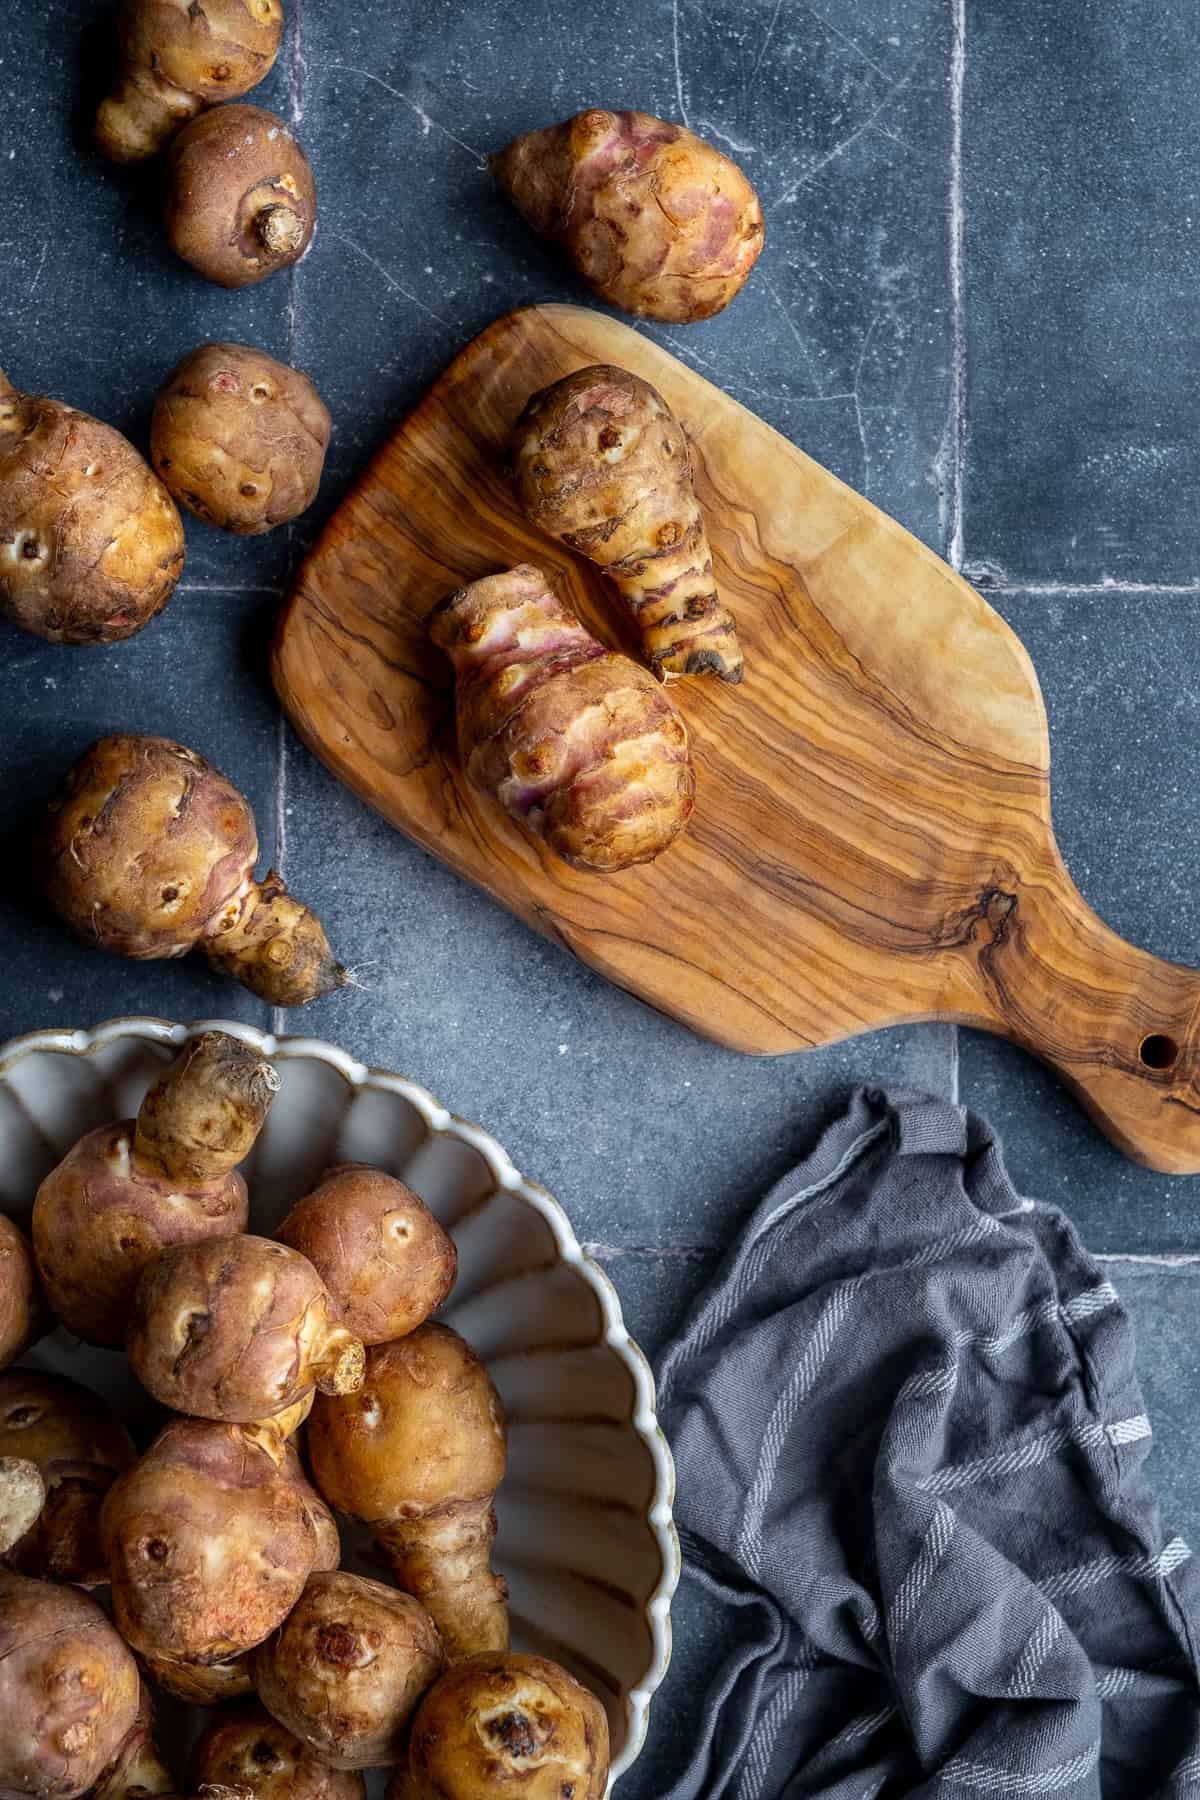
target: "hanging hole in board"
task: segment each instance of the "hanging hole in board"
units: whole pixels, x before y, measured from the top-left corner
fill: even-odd
[[[1139,1048],[1139,1057],[1143,1065],[1151,1069],[1162,1070],[1170,1068],[1176,1060],[1179,1053],[1179,1048],[1176,1042],[1166,1034],[1152,1033],[1143,1039]]]

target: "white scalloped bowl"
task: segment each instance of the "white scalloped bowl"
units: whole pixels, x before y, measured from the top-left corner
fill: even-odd
[[[497,1564],[510,1586],[514,1644],[560,1660],[605,1701],[612,1731],[614,1780],[632,1764],[644,1740],[649,1704],[670,1660],[670,1601],[679,1576],[679,1548],[672,1522],[673,1465],[655,1416],[653,1381],[645,1359],[624,1328],[618,1297],[604,1273],[583,1253],[564,1211],[548,1193],[521,1177],[494,1138],[448,1113],[428,1092],[398,1075],[367,1068],[331,1044],[302,1037],[275,1037],[227,1020],[182,1026],[151,1018],[126,1018],[85,1031],[48,1031],[21,1037],[0,1048],[0,1206],[25,1223],[38,1182],[86,1129],[134,1113],[150,1081],[188,1037],[212,1026],[234,1034],[271,1058],[283,1079],[263,1132],[246,1166],[253,1228],[268,1233],[329,1165],[350,1159],[371,1163],[404,1178],[422,1196],[456,1240],[459,1282],[442,1315],[482,1354],[505,1402],[510,1424],[508,1473],[497,1498]],[[29,1359],[102,1389],[134,1427],[151,1416],[123,1358],[82,1345],[59,1331]]]

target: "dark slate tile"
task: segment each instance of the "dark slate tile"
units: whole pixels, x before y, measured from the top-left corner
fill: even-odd
[[[713,1279],[721,1259],[719,1251],[670,1246],[625,1249],[585,1242],[585,1248],[597,1259],[619,1294],[626,1327],[655,1367],[665,1347],[681,1329],[693,1305]]]
[[[1200,475],[1194,401],[1200,358],[1193,321],[1197,269],[1197,180],[1193,121],[1200,98],[1200,12],[1195,8],[1113,0],[1102,6],[1062,6],[1058,0],[987,0],[968,9],[964,111],[969,442],[965,535],[969,569],[986,569],[1011,582],[1121,579],[1192,582],[1200,575],[1200,530],[1193,498]]]
[[[1106,1262],[1105,1269],[1133,1319],[1138,1343],[1137,1368],[1155,1435],[1146,1475],[1159,1498],[1167,1531],[1180,1533],[1194,1548],[1200,1544],[1200,1464],[1194,1431],[1194,1397],[1200,1376],[1200,1334],[1196,1331],[1200,1310],[1200,1260],[1178,1262],[1116,1258]]]

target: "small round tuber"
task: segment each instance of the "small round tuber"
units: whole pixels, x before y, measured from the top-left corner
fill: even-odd
[[[142,959],[180,956],[198,946],[215,968],[234,977],[273,1006],[301,1005],[345,985],[346,973],[334,958],[319,919],[290,895],[274,871],[261,884],[253,878],[258,849],[255,819],[247,801],[223,775],[198,754],[164,738],[124,734],[98,739],[74,763],[52,805],[39,852],[46,893],[52,905],[81,938],[115,954]]]
[[[452,1288],[458,1264],[454,1244],[422,1200],[404,1182],[368,1165],[348,1164],[330,1170],[316,1189],[296,1203],[276,1232],[277,1238],[309,1258],[338,1306],[344,1323],[368,1346],[406,1336],[442,1304]]]
[[[166,223],[168,239],[175,252],[206,278],[228,289],[252,285],[300,260],[310,244],[317,214],[313,172],[305,154],[281,118],[257,106],[233,104],[201,114],[175,136],[168,153]]]
[[[104,1497],[118,1476],[133,1465],[137,1454],[132,1437],[99,1396],[64,1376],[13,1368],[0,1376],[0,1457],[25,1458],[38,1469],[45,1491],[45,1503],[28,1531],[10,1547],[4,1560],[21,1574],[91,1587],[108,1582],[108,1569],[100,1538],[100,1512]]]
[[[115,429],[57,400],[18,393],[0,371],[0,609],[16,626],[52,642],[81,645],[114,643],[134,635],[167,604],[184,564],[184,536],[179,514],[169,493],[131,443]]]
[[[24,1458],[0,1455],[0,1558],[4,1558],[11,1549],[33,1529],[44,1506],[46,1495],[46,1486],[37,1464]]]
[[[50,1326],[39,1284],[32,1245],[8,1216],[0,1213],[0,1370],[5,1369],[22,1355]]]
[[[78,1588],[38,1581],[0,1570],[0,1795],[35,1796],[40,1800],[74,1800],[97,1782],[136,1723],[139,1703],[139,1678],[133,1657],[99,1606]]]
[[[92,1789],[91,1800],[143,1800],[143,1796],[165,1796],[172,1792],[174,1784],[157,1751],[154,1735],[153,1705],[148,1689],[142,1683],[136,1721],[108,1767]]]
[[[608,1781],[609,1743],[607,1716],[596,1697],[554,1662],[529,1654],[479,1655],[455,1664],[426,1694],[413,1721],[406,1783],[398,1784],[406,1800],[485,1800],[512,1787],[525,1800],[603,1800]]]
[[[135,1375],[162,1405],[194,1417],[248,1425],[294,1405],[316,1388],[330,1394],[349,1394],[362,1383],[364,1346],[337,1320],[337,1311],[311,1262],[297,1251],[261,1236],[238,1235],[178,1246],[162,1253],[144,1268],[134,1299],[127,1336],[128,1359]]]
[[[601,299],[634,314],[679,324],[712,317],[730,303],[747,279],[763,246],[764,219],[756,192],[738,166],[689,129],[640,112],[589,109],[555,126],[522,135],[490,159],[490,168],[503,194],[535,231],[559,244],[570,263]]]
[[[98,110],[95,131],[96,147],[111,160],[125,165],[157,155],[181,124],[209,105],[243,95],[264,79],[275,62],[283,31],[282,0],[131,0],[122,0],[118,21],[121,64],[112,89]]]
[[[508,1646],[507,1589],[489,1564],[496,1524],[492,1498],[506,1467],[506,1430],[501,1402],[482,1362],[455,1331],[429,1320],[405,1338],[369,1349],[364,1383],[356,1395],[317,1398],[307,1426],[307,1446],[315,1483],[332,1507],[368,1523],[388,1557],[399,1585],[422,1602],[437,1626],[448,1657],[454,1660],[481,1650]]]
[[[151,453],[154,467],[176,500],[206,522],[236,534],[262,534],[301,515],[316,497],[331,431],[330,415],[308,376],[256,349],[220,342],[203,345],[185,358],[170,375],[157,396],[151,430]]]
[[[246,1223],[248,1203],[245,1182],[235,1168],[251,1148],[280,1082],[275,1069],[252,1049],[228,1034],[210,1031],[189,1042],[144,1099],[136,1121],[124,1121],[88,1132],[41,1184],[35,1201],[32,1230],[39,1269],[52,1307],[65,1328],[90,1342],[116,1348],[124,1344],[132,1301],[142,1269],[163,1249],[240,1231]]]
[[[362,1774],[332,1767],[319,1759],[259,1703],[251,1702],[224,1712],[207,1726],[194,1745],[190,1761],[191,1786],[203,1793],[214,1783],[239,1791],[244,1800],[365,1800],[366,1790]]]

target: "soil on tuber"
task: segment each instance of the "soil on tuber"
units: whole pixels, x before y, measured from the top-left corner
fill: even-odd
[[[161,1253],[144,1268],[134,1298],[127,1335],[127,1351],[134,1374],[161,1404],[188,1416],[247,1425],[302,1402],[315,1388],[329,1394],[348,1394],[361,1385],[364,1363],[363,1343],[339,1322],[338,1310],[309,1259],[285,1245],[260,1236],[237,1235],[177,1246]]]
[[[343,1770],[395,1765],[405,1752],[408,1722],[420,1698],[446,1664],[438,1633],[426,1610],[413,1598],[381,1583],[343,1572],[314,1574],[284,1625],[252,1653],[255,1688],[266,1708],[324,1762]]]
[[[171,1794],[175,1784],[158,1753],[155,1740],[153,1706],[149,1691],[143,1682],[141,1686],[138,1711],[135,1723],[110,1764],[92,1789],[91,1800],[142,1800],[142,1796],[165,1796]]]
[[[111,160],[125,165],[156,156],[180,126],[208,106],[243,95],[264,79],[275,62],[283,31],[282,0],[203,0],[203,4],[185,4],[185,0],[122,0],[117,25],[121,62],[111,90],[98,110],[95,126],[96,147]]]
[[[357,1394],[335,1398],[318,1395],[307,1428],[307,1448],[316,1486],[334,1508],[368,1523],[387,1556],[399,1585],[420,1600],[435,1622],[449,1660],[508,1646],[507,1589],[491,1568],[490,1553],[496,1527],[492,1498],[506,1467],[506,1430],[501,1402],[482,1362],[456,1332],[431,1320],[403,1339],[368,1350],[365,1380]]]
[[[270,1005],[299,1006],[344,986],[347,974],[334,958],[319,919],[290,895],[274,871],[260,884],[253,874],[259,851],[254,817],[248,802],[222,774],[198,754],[164,738],[119,733],[96,741],[74,763],[51,807],[38,854],[48,900],[81,939],[117,955],[140,959],[175,957],[200,947],[214,968],[235,978]]]
[[[744,666],[734,620],[716,592],[711,549],[693,483],[691,457],[686,434],[657,390],[624,369],[601,365],[581,370],[533,395],[517,423],[511,448],[518,500],[536,527],[587,557],[610,577],[633,614],[651,670],[660,678],[714,672],[727,682],[740,682]]]
[[[167,604],[182,573],[185,549],[182,525],[171,495],[131,443],[114,428],[55,399],[17,392],[0,371],[0,610],[17,626],[51,642],[79,645],[110,644],[133,636]]]
[[[220,342],[203,345],[181,361],[161,388],[155,404],[151,430],[151,454],[154,467],[176,501],[208,523],[235,534],[262,534],[301,515],[316,497],[331,432],[331,416],[308,376],[254,348]]]
[[[679,324],[712,317],[730,303],[747,279],[763,246],[764,219],[756,192],[738,166],[690,129],[639,112],[590,109],[554,126],[523,135],[489,160],[500,190],[533,229],[560,246],[571,264],[600,298],[633,314]]]
[[[25,1459],[37,1469],[45,1491],[44,1503],[27,1531],[8,1547],[3,1560],[20,1574],[90,1587],[106,1584],[109,1572],[99,1536],[102,1500],[117,1478],[136,1461],[137,1452],[131,1435],[98,1395],[64,1376],[25,1369],[11,1369],[0,1376],[0,1457]]]
[[[190,1041],[145,1097],[137,1118],[89,1131],[40,1185],[34,1205],[33,1236],[40,1273],[55,1314],[68,1330],[92,1343],[115,1348],[124,1345],[132,1302],[142,1270],[162,1250],[240,1231],[246,1223],[248,1204],[245,1182],[234,1166],[250,1151],[280,1082],[274,1068],[247,1045],[227,1034],[209,1031]]]
[[[196,1741],[190,1759],[191,1786],[203,1794],[214,1784],[234,1789],[246,1800],[366,1800],[365,1781],[360,1773],[335,1768],[320,1759],[256,1701],[224,1711],[207,1726]]]
[[[275,1235],[311,1261],[340,1310],[342,1320],[367,1346],[390,1341],[410,1333],[443,1303],[452,1288],[458,1264],[453,1242],[421,1199],[405,1183],[379,1169],[358,1163],[330,1169],[316,1189],[295,1203]]]
[[[40,1800],[74,1800],[97,1782],[136,1723],[139,1703],[139,1679],[134,1659],[100,1607],[79,1588],[40,1581],[0,1570],[0,1795],[35,1796]]]
[[[633,660],[602,645],[553,591],[544,572],[529,564],[473,583],[437,607],[429,620],[432,640],[448,653],[455,668],[459,752],[467,779],[499,801],[512,818],[575,867],[608,874],[655,858],[675,839],[693,810],[694,779],[685,724],[659,684]]]
[[[202,113],[175,136],[167,157],[166,231],[172,249],[204,277],[226,288],[243,288],[297,263],[311,243],[316,217],[316,192],[312,169],[302,149],[281,117],[256,106],[233,104]]]
[[[0,1372],[25,1353],[51,1325],[40,1288],[32,1246],[24,1234],[7,1215],[0,1213]]]

